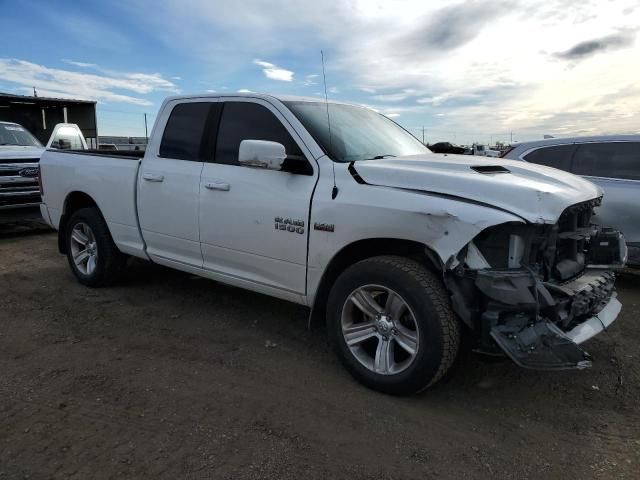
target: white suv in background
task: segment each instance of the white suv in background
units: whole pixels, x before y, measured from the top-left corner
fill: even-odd
[[[594,223],[612,227],[623,232],[626,238],[629,253],[628,264],[640,266],[640,135],[611,135],[605,136],[555,138],[516,144],[502,156],[512,160],[520,160],[561,169],[585,177],[602,188],[605,192],[603,204],[595,210]]]

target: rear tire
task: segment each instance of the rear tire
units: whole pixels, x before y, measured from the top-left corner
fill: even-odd
[[[82,208],[73,213],[67,223],[65,235],[65,243],[68,261],[72,271],[81,284],[91,287],[100,287],[110,285],[117,281],[121,276],[127,257],[121,253],[116,246],[109,232],[106,222],[97,208]]]
[[[449,297],[440,279],[419,262],[399,256],[381,256],[364,260],[351,266],[339,276],[329,295],[327,312],[328,332],[331,342],[344,366],[358,381],[371,388],[388,394],[407,395],[426,389],[442,379],[455,361],[460,346],[461,330],[459,321],[451,307]]]

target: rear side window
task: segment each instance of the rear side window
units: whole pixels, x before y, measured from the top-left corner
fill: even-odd
[[[574,173],[582,175],[637,180],[640,180],[640,142],[610,142],[608,143],[592,143],[579,145],[574,162]]]
[[[567,171],[570,171],[571,167],[571,160],[576,148],[575,145],[561,145],[557,146],[543,147],[533,151],[525,156],[524,159],[529,162],[556,168]]]
[[[277,142],[284,145],[288,156],[302,156],[300,149],[278,118],[265,107],[256,103],[242,102],[225,102],[219,128],[216,152],[216,163],[238,165],[239,146],[242,140],[265,140]]]
[[[206,127],[210,109],[213,104],[209,102],[203,102],[201,103],[184,103],[176,105],[173,109],[168,120],[161,142],[159,154],[162,157],[195,161],[205,161],[206,152],[202,145],[203,133]]]

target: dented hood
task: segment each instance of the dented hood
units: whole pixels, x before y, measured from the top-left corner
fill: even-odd
[[[500,208],[535,223],[555,223],[566,208],[574,204],[600,197],[603,191],[592,183],[572,174],[556,169],[520,161],[461,155],[434,155],[409,156],[374,160],[356,161],[353,166],[362,179],[369,184],[421,191],[458,197]]]

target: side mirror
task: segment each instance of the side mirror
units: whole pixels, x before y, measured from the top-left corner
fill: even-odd
[[[287,156],[284,145],[276,142],[260,140],[242,140],[239,147],[239,156],[238,161],[241,166],[256,168],[263,168],[273,170],[281,170],[283,164]]]

